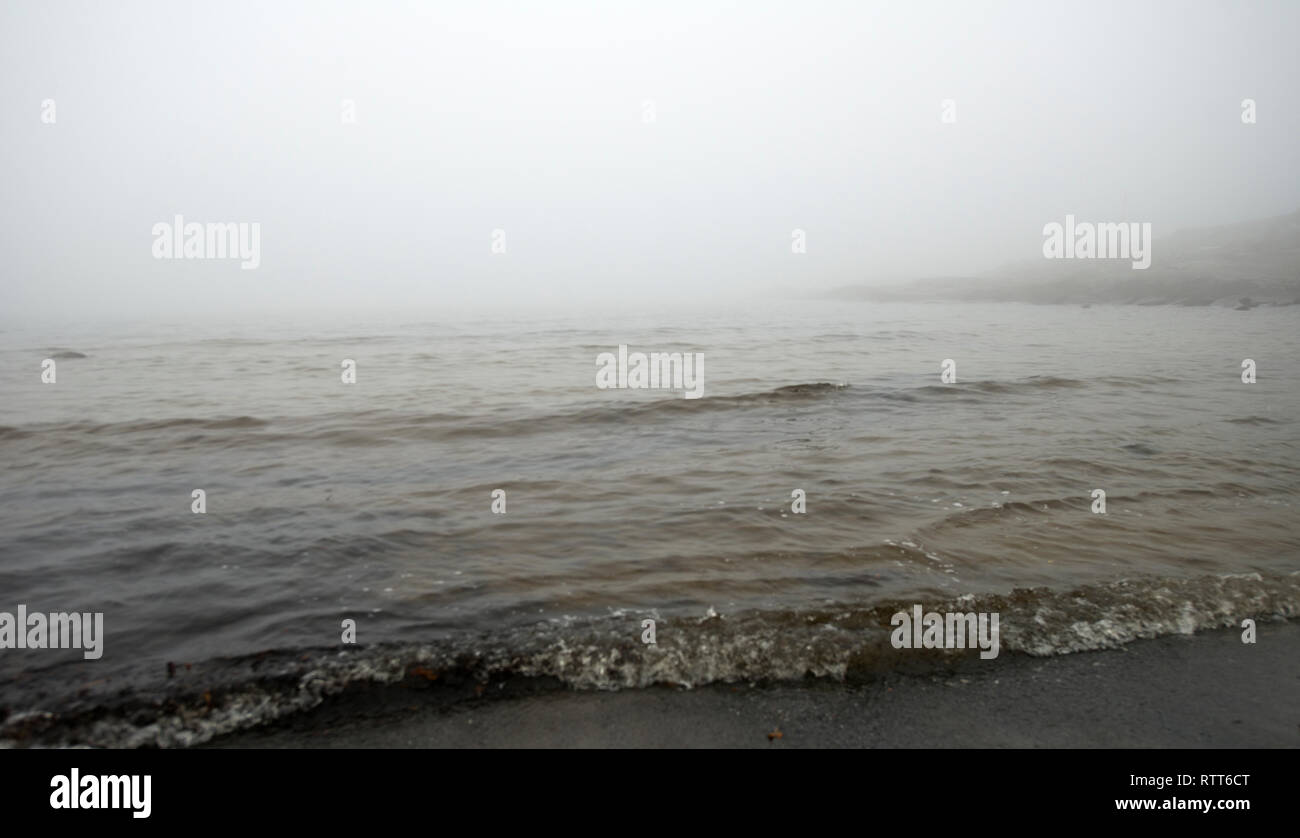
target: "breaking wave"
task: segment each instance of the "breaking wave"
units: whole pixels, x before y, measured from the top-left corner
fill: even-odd
[[[889,641],[891,615],[914,605],[910,600],[804,611],[765,611],[687,616],[620,612],[597,618],[563,618],[443,642],[324,650],[275,650],[238,658],[222,658],[153,675],[144,688],[88,687],[58,707],[7,713],[0,725],[0,743],[11,746],[184,747],[310,710],[333,696],[355,689],[427,688],[444,690],[448,700],[486,695],[510,682],[529,681],[544,689],[618,690],[663,685],[690,687],[732,682],[788,682],[806,679],[867,680],[884,673],[946,668],[979,654],[977,650],[895,650]],[[1243,619],[1293,619],[1300,616],[1300,572],[1275,577],[1252,573],[1179,578],[1135,578],[1059,591],[1039,588],[921,603],[926,610],[999,613],[1001,653],[1046,656],[1115,648],[1136,640],[1238,626]],[[641,619],[657,620],[657,642],[653,647],[640,642]]]

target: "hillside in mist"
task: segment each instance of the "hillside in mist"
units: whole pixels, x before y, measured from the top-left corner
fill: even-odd
[[[1153,237],[1151,266],[1135,271],[1128,260],[1076,259],[1040,259],[1014,263],[978,276],[923,279],[889,286],[856,285],[836,289],[828,294],[835,298],[879,301],[908,300],[1004,301],[1065,304],[1138,304],[1217,305],[1250,307],[1257,304],[1287,305],[1300,303],[1300,210],[1286,215],[1218,227],[1187,229]]]

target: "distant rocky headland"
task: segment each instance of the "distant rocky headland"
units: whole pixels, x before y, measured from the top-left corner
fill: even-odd
[[[1300,211],[1281,216],[1219,227],[1181,230],[1153,240],[1151,266],[1135,271],[1129,261],[1089,259],[1040,259],[1012,264],[978,276],[921,279],[885,285],[853,285],[829,291],[831,298],[876,301],[995,301],[1052,304],[1218,305],[1246,311],[1259,306],[1300,305]]]

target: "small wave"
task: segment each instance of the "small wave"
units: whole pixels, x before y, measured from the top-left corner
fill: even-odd
[[[502,420],[486,417],[449,417],[450,427],[429,429],[427,421],[422,420],[416,435],[448,438],[463,438],[487,436],[511,436],[570,430],[574,427],[605,423],[623,424],[630,420],[668,418],[705,412],[747,409],[757,406],[795,404],[817,400],[847,389],[850,385],[843,383],[817,382],[785,386],[763,392],[724,396],[707,396],[697,399],[686,399],[678,396],[615,406],[590,407],[578,410]],[[403,436],[413,429],[396,427],[390,429],[393,436]]]
[[[811,383],[783,386],[769,392],[745,396],[729,397],[733,399],[755,399],[813,396],[836,392],[850,387],[847,383],[816,382]]]
[[[190,746],[313,708],[345,690],[431,684],[483,686],[519,679],[577,689],[629,689],[661,684],[691,687],[713,683],[798,681],[810,676],[838,680],[866,680],[891,671],[950,667],[979,650],[898,650],[890,644],[891,616],[918,603],[928,611],[999,613],[1000,653],[1047,656],[1118,647],[1132,641],[1240,625],[1242,618],[1291,619],[1300,616],[1300,574],[1269,576],[1254,573],[1186,578],[1135,578],[1061,591],[1039,588],[929,602],[912,600],[856,606],[830,606],[814,611],[770,611],[682,616],[617,612],[602,618],[564,618],[446,642],[338,650],[275,650],[237,659],[219,659],[170,673],[179,677],[150,681],[168,686],[132,690],[120,684],[89,697],[84,690],[65,708],[10,711],[0,726],[0,745]],[[640,643],[641,618],[657,619],[657,645]]]
[[[1271,418],[1259,416],[1252,416],[1248,417],[1241,417],[1224,420],[1229,423],[1256,426],[1265,425],[1279,425],[1285,423]]]
[[[62,432],[111,436],[115,435],[164,431],[175,429],[208,430],[250,429],[269,426],[270,421],[249,416],[240,416],[215,419],[178,418],[107,423],[78,422],[39,427],[39,433]],[[9,429],[25,435],[31,435],[35,429]],[[0,431],[0,440],[7,437]]]
[[[993,380],[969,381],[952,384],[933,384],[911,389],[907,392],[920,396],[946,397],[980,395],[1010,395],[1031,393],[1044,390],[1075,389],[1088,387],[1088,383],[1080,380],[1051,376],[1033,376],[1027,378],[1007,381]]]
[[[1094,382],[1113,387],[1148,388],[1153,385],[1164,384],[1183,384],[1180,379],[1164,376],[1153,375],[1133,376],[1111,375],[1097,378]]]

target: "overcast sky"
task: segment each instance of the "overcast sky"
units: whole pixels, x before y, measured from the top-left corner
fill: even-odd
[[[506,300],[693,299],[906,277],[970,274],[1041,254],[1043,225],[1071,213],[1082,219],[1151,222],[1155,232],[1276,215],[1300,206],[1300,2],[949,3],[565,2],[508,3],[65,2],[6,0],[0,10],[0,319],[22,319],[53,311],[139,315],[288,310],[301,305],[407,307],[414,311]],[[260,223],[261,267],[243,271],[237,261],[155,260],[152,227],[178,214],[188,221]],[[1243,125],[1241,99],[1257,101],[1257,125]],[[791,254],[791,230],[806,230],[807,254]],[[493,229],[505,230],[505,254],[491,253]],[[956,123],[940,121],[944,99],[955,100]],[[355,124],[340,118],[343,99],[355,100]],[[55,102],[55,122],[41,120],[46,99]]]

